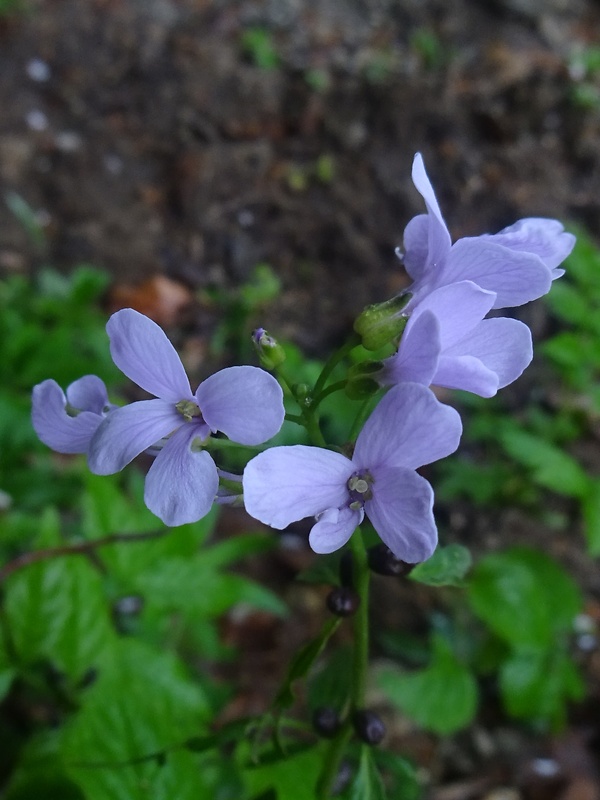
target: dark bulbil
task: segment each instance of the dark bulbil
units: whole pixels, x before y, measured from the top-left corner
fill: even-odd
[[[371,745],[378,745],[384,738],[386,731],[385,725],[381,719],[375,712],[368,710],[357,710],[353,716],[353,723],[356,734],[365,743]]]
[[[350,616],[356,612],[360,603],[360,597],[353,588],[341,586],[343,587],[336,587],[327,595],[326,604],[330,612],[337,616],[344,617]]]
[[[368,562],[369,566],[372,571],[385,576],[394,576],[398,577],[408,575],[415,565],[403,561],[395,556],[394,554],[385,544],[381,543],[368,549]]]
[[[312,719],[313,726],[316,732],[321,736],[325,738],[332,738],[337,733],[341,726],[341,721],[338,712],[333,708],[329,706],[316,708],[313,714]]]

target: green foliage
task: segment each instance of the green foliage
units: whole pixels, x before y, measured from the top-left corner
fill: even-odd
[[[381,777],[374,760],[372,749],[366,745],[362,745],[358,770],[352,784],[350,794],[350,800],[385,800],[387,796],[385,790]]]
[[[468,596],[473,610],[510,650],[500,667],[500,684],[507,711],[514,716],[560,727],[564,720],[566,701],[582,697],[582,683],[578,671],[569,654],[569,638],[575,616],[581,611],[582,599],[574,582],[557,563],[541,552],[526,547],[514,547],[507,551],[486,556],[474,569],[469,582]]]
[[[391,702],[421,726],[441,735],[446,735],[467,726],[473,719],[477,706],[477,684],[472,671],[456,657],[447,641],[439,635],[434,635],[432,641],[432,655],[430,664],[424,669],[408,673],[390,666],[382,670],[378,677],[378,686],[384,692]]]
[[[432,557],[418,565],[410,572],[410,579],[433,586],[464,586],[464,578],[471,566],[472,560],[470,552],[466,547],[456,544],[452,544],[445,547],[438,547]]]

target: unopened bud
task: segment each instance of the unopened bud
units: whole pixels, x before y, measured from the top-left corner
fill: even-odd
[[[382,361],[367,361],[352,366],[349,370],[345,389],[347,396],[353,399],[365,399],[376,393],[381,387],[377,378],[383,367]]]
[[[401,314],[411,298],[411,294],[407,293],[390,299],[382,303],[372,305],[365,308],[354,322],[354,330],[361,336],[363,346],[368,350],[377,350],[401,335],[406,325],[408,317]]]
[[[368,710],[357,710],[353,716],[353,724],[358,737],[367,744],[372,745],[376,745],[380,743],[385,736],[386,730],[384,723],[381,719],[375,712]]]
[[[273,370],[286,360],[286,356],[285,351],[275,338],[269,335],[266,330],[262,328],[257,328],[252,335],[252,340],[259,357],[260,364],[267,370]]]
[[[350,616],[356,612],[360,603],[360,598],[357,592],[353,588],[343,586],[334,588],[327,597],[326,601],[327,607],[332,614],[341,617],[346,617]]]

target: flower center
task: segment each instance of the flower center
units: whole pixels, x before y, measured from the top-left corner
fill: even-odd
[[[188,400],[181,400],[176,404],[175,408],[182,416],[185,422],[191,422],[194,417],[201,417],[201,410],[195,402]]]
[[[349,508],[353,510],[359,510],[363,508],[366,501],[370,500],[372,497],[371,485],[375,482],[370,473],[366,472],[356,473],[349,478],[347,485],[349,492]]]

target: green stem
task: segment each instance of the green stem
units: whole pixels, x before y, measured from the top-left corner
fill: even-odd
[[[358,412],[352,425],[349,437],[349,441],[354,442],[363,426],[372,409],[375,405],[381,399],[382,395],[381,391],[374,395],[365,399]]]
[[[323,769],[317,785],[317,800],[330,800],[331,792],[338,774],[341,762],[353,731],[352,716],[356,710],[364,708],[365,700],[369,644],[369,628],[368,621],[370,572],[368,566],[367,556],[360,528],[357,528],[350,540],[354,561],[353,565],[354,587],[360,598],[360,605],[353,619],[354,635],[354,651],[352,669],[351,695],[347,717],[339,731],[333,740],[326,755]]]
[[[338,382],[337,382],[322,390],[320,394],[314,398],[311,405],[311,409],[315,409],[325,398],[331,394],[344,389],[347,383],[347,380],[343,380]]]
[[[359,335],[354,333],[344,345],[338,350],[332,354],[325,364],[318,378],[313,391],[313,396],[318,397],[323,389],[329,376],[337,364],[353,349],[360,344],[361,340]]]

